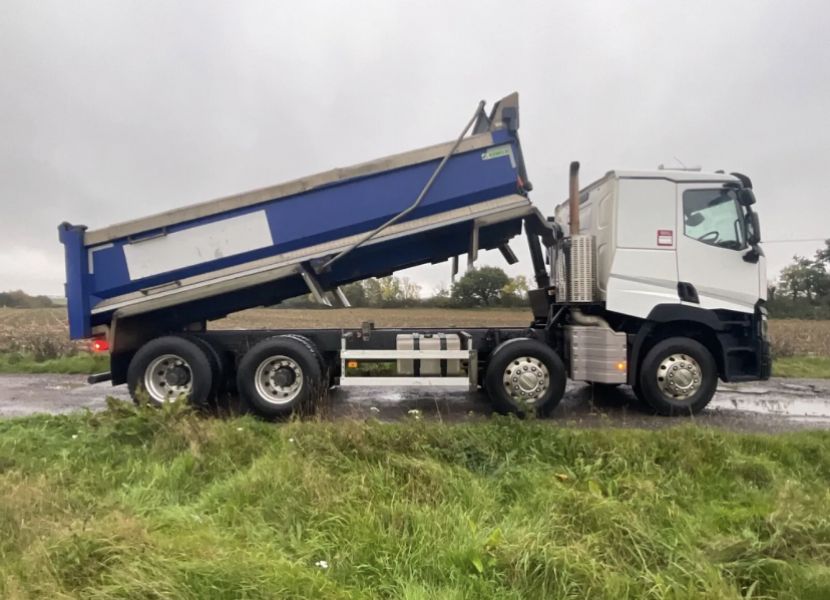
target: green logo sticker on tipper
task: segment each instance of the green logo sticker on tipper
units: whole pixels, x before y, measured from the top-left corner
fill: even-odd
[[[512,156],[511,147],[508,145],[502,145],[504,146],[493,147],[482,153],[481,158],[484,160],[488,160],[504,156]]]

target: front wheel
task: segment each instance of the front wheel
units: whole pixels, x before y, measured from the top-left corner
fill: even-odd
[[[641,365],[635,392],[639,398],[651,406],[657,413],[668,416],[697,414],[707,406],[716,391],[718,376],[716,365],[712,356],[705,346],[690,338],[672,337],[657,343],[646,355]]]
[[[495,409],[502,413],[512,413],[522,416],[529,414],[546,416],[556,407],[564,395],[566,376],[564,365],[558,355],[546,344],[530,338],[516,338],[503,343],[495,349],[489,360],[484,381],[484,388]]]

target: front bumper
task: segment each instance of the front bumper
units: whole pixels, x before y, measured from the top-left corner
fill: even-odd
[[[772,370],[772,361],[770,343],[765,339],[761,339],[759,342],[759,379],[763,380],[767,380],[770,378]]]
[[[768,314],[763,300],[760,300],[757,305],[755,314],[756,326],[755,330],[758,338],[758,346],[759,378],[762,380],[767,380],[771,377],[772,365],[771,346],[769,342],[768,331]]]

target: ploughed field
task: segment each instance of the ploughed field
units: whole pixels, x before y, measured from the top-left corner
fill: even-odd
[[[210,329],[305,328],[359,327],[363,321],[373,321],[376,327],[424,327],[525,326],[532,320],[529,310],[520,308],[478,309],[396,308],[313,309],[270,309],[260,308],[240,312],[209,324]],[[78,346],[68,341],[66,314],[64,308],[36,309],[0,308],[0,352],[15,352],[32,353],[52,358],[69,353]],[[806,356],[830,356],[830,321],[786,320],[771,320],[770,333],[775,357]]]

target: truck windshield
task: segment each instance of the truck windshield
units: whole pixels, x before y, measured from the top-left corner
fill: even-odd
[[[746,248],[743,213],[734,191],[730,189],[706,189],[704,190],[688,190],[683,193],[684,232],[686,236],[707,244],[737,250]]]

